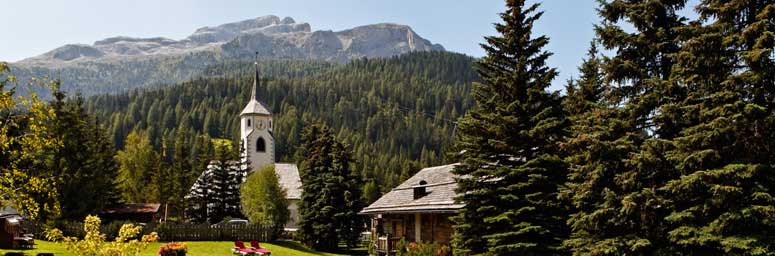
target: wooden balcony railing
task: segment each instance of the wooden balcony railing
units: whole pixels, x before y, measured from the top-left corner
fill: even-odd
[[[399,237],[390,237],[382,236],[377,238],[376,243],[376,250],[378,255],[385,255],[387,256],[396,254],[396,249],[398,242],[402,239]]]

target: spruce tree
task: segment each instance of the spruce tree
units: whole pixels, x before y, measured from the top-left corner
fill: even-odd
[[[51,156],[45,169],[52,170],[52,174],[59,179],[57,186],[62,216],[64,218],[81,218],[88,214],[98,213],[105,206],[117,203],[119,199],[115,181],[118,169],[117,164],[113,158],[115,151],[112,145],[107,139],[105,130],[84,110],[83,99],[79,96],[68,100],[65,94],[58,90],[53,92],[55,99],[50,103],[56,117],[51,124],[50,130],[52,138],[57,138],[63,146],[49,152]]]
[[[775,228],[775,184],[772,141],[774,135],[773,88],[775,77],[773,58],[773,42],[775,1],[730,1],[704,0],[697,8],[701,15],[701,19],[683,29],[684,45],[677,58],[676,78],[692,92],[678,106],[687,114],[680,117],[683,123],[691,124],[674,141],[675,148],[668,153],[680,174],[660,189],[670,201],[668,206],[673,212],[665,219],[670,225],[667,235],[671,246],[683,255],[770,255],[775,249],[775,244],[768,233]]]
[[[362,196],[363,192],[361,187],[362,181],[358,172],[351,167],[354,162],[352,154],[348,146],[339,141],[335,141],[332,150],[333,159],[332,164],[332,169],[335,179],[327,185],[340,196],[341,203],[336,215],[337,227],[340,240],[344,241],[348,248],[353,248],[357,246],[361,233],[364,228],[364,218],[357,213],[365,206],[362,200]]]
[[[335,212],[331,200],[337,196],[331,191],[326,189],[326,184],[331,178],[330,167],[333,161],[332,153],[333,137],[330,130],[325,126],[314,124],[304,129],[302,133],[302,139],[303,143],[300,149],[301,163],[300,173],[302,182],[302,193],[299,205],[299,234],[303,243],[317,250],[330,251],[338,247],[338,237],[336,231]]]
[[[604,254],[605,250],[619,246],[625,246],[617,243],[624,243],[624,239],[616,238],[616,228],[606,229],[600,228],[600,223],[610,217],[618,203],[613,190],[613,170],[622,170],[627,167],[622,160],[627,158],[633,149],[625,134],[626,123],[621,116],[621,111],[616,107],[618,102],[601,69],[603,61],[598,55],[596,44],[592,43],[586,59],[579,68],[581,75],[578,80],[570,81],[566,89],[567,95],[563,100],[563,105],[571,123],[568,136],[561,144],[566,156],[565,160],[569,168],[568,180],[561,196],[571,209],[571,216],[567,223],[571,228],[571,236],[562,243],[576,255],[587,255]]]
[[[602,66],[606,82],[612,85],[599,111],[599,121],[573,124],[576,135],[571,137],[568,145],[576,147],[576,153],[569,159],[574,169],[570,176],[571,182],[573,213],[569,223],[572,227],[572,238],[564,243],[576,255],[672,255],[671,249],[666,246],[664,217],[669,213],[666,207],[666,199],[658,194],[657,189],[677,174],[665,154],[671,147],[671,139],[679,134],[684,124],[675,122],[680,112],[675,107],[687,92],[672,79],[675,53],[680,50],[677,28],[683,25],[686,20],[678,13],[686,5],[684,0],[653,1],[641,0],[631,1],[614,0],[600,2],[599,13],[603,21],[595,29],[601,45],[615,53],[604,60]],[[624,29],[621,24],[627,22],[634,29]]]
[[[363,219],[356,214],[363,208],[362,200],[361,181],[359,174],[351,168],[353,161],[352,154],[346,145],[336,140],[331,129],[324,125],[314,124],[304,129],[302,136],[301,159],[305,159],[301,162],[302,194],[299,209],[300,218],[299,227],[302,242],[317,250],[328,251],[335,251],[338,247],[339,241],[343,241],[350,247],[355,246],[363,227]]]
[[[217,223],[227,217],[243,217],[240,209],[239,186],[244,180],[240,166],[239,161],[233,160],[238,156],[233,151],[232,145],[230,141],[222,139],[215,139],[213,144],[215,145],[215,157],[207,171],[211,176],[211,183],[209,188],[212,192],[211,200],[208,204],[208,221],[211,223]]]
[[[487,55],[478,62],[478,71],[483,82],[474,84],[473,95],[477,105],[459,122],[457,147],[461,150],[461,165],[453,171],[461,177],[458,183],[459,201],[466,205],[454,219],[456,234],[454,238],[456,254],[491,253],[499,255],[562,255],[561,243],[567,234],[565,223],[567,214],[564,206],[558,199],[559,187],[565,181],[566,169],[559,152],[558,143],[563,136],[566,124],[558,93],[547,90],[557,73],[555,69],[546,67],[546,61],[551,54],[541,49],[550,41],[546,36],[533,37],[531,30],[535,21],[543,14],[536,11],[538,4],[525,7],[524,0],[508,0],[506,11],[500,15],[504,22],[494,26],[500,35],[486,38],[486,44],[481,44]]]

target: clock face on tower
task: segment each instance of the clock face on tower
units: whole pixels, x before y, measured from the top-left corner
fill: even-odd
[[[262,120],[258,120],[257,123],[257,128],[261,130],[263,130],[265,127],[264,121]]]

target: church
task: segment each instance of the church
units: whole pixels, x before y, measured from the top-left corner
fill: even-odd
[[[273,125],[272,114],[266,106],[257,99],[257,89],[260,84],[260,78],[256,62],[256,71],[250,98],[246,106],[239,115],[240,121],[240,127],[241,161],[228,161],[231,171],[236,173],[248,166],[238,167],[242,163],[248,163],[249,167],[248,174],[269,165],[273,165],[281,187],[285,190],[290,214],[288,223],[284,226],[287,231],[295,231],[299,220],[298,203],[301,198],[302,184],[297,166],[292,163],[275,163],[275,142],[273,134]],[[214,193],[212,188],[207,181],[218,168],[218,161],[211,161],[207,168],[192,186],[189,194],[186,199],[194,198],[197,191],[208,191],[206,193]],[[226,205],[227,210],[239,211],[239,205]],[[202,206],[193,205],[192,209],[201,209]],[[207,204],[207,211],[216,206]]]
[[[290,215],[289,222],[285,225],[286,230],[296,230],[299,218],[298,209],[298,202],[301,197],[301,182],[299,172],[297,166],[291,163],[275,163],[275,141],[273,135],[273,123],[271,111],[261,102],[257,98],[257,89],[260,84],[260,77],[258,67],[258,63],[255,63],[255,75],[251,95],[249,101],[240,114],[240,127],[242,151],[242,162],[249,161],[250,165],[250,172],[260,169],[268,165],[273,164],[281,186],[285,189]]]

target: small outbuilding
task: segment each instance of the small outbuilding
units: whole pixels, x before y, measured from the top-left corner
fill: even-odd
[[[371,233],[376,244],[377,254],[382,255],[394,255],[397,242],[402,238],[407,241],[420,242],[429,242],[449,245],[453,231],[452,224],[449,218],[455,215],[464,205],[455,202],[457,184],[452,171],[457,164],[425,168],[395,188],[361,211],[360,214],[371,216]]]
[[[25,232],[23,225],[24,219],[19,213],[0,212],[0,248],[5,249],[13,249],[23,247],[31,248],[34,244],[34,240],[32,235]]]
[[[100,216],[105,223],[112,221],[129,221],[141,223],[154,223],[159,221],[158,212],[161,205],[158,203],[128,203],[105,208],[103,210],[100,214]]]

